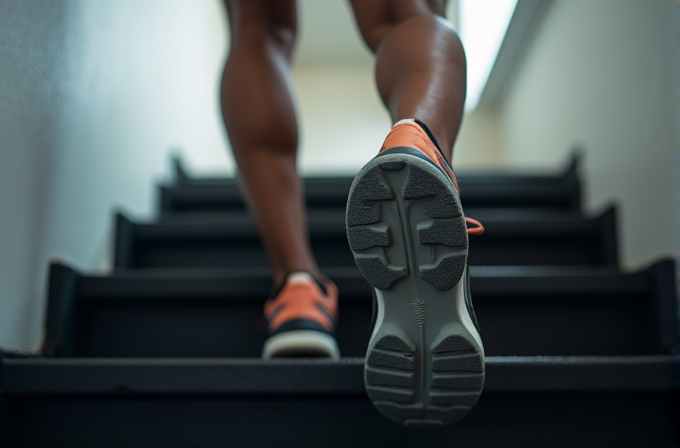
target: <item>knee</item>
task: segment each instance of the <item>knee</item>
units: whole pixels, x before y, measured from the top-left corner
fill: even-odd
[[[423,34],[433,36],[446,42],[460,45],[460,39],[452,24],[445,18],[441,16],[432,14],[423,14],[411,17],[397,24],[394,28],[399,28],[402,34],[415,35]]]
[[[410,17],[393,25],[388,32],[381,34],[374,42],[373,51],[377,54],[383,46],[398,47],[411,45],[413,36],[420,36],[431,42],[438,42],[438,47],[444,44],[449,55],[459,56],[464,58],[464,51],[459,36],[451,24],[444,18],[438,15],[430,14],[418,14]]]
[[[382,20],[361,20],[361,17],[357,17],[360,32],[364,41],[373,53],[377,53],[383,42],[391,36],[395,30],[400,30],[397,34],[424,35],[433,35],[456,44],[460,46],[460,40],[452,25],[438,12],[412,9],[403,11],[392,11],[386,14]]]

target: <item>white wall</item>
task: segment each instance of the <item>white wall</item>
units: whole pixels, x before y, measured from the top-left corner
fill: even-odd
[[[675,54],[673,55],[674,63],[674,78],[675,76],[674,91],[675,105],[672,116],[673,123],[676,123],[675,128],[675,153],[673,162],[671,166],[674,174],[673,183],[671,187],[672,195],[672,200],[671,209],[674,214],[672,221],[674,223],[673,228],[674,252],[677,260],[680,260],[680,123],[680,20],[680,3],[676,3],[674,7],[675,11],[674,15],[675,19],[674,28],[674,42]],[[680,286],[680,261],[677,267],[677,280]]]
[[[63,43],[65,15],[63,4],[34,1],[0,2],[0,345],[26,348],[35,342],[34,332],[36,316],[36,286],[42,279],[38,279],[38,266],[43,264],[38,255],[38,244],[44,219],[45,192],[49,183],[53,141],[59,130],[56,105],[61,99],[58,82],[65,69],[63,60],[53,57]],[[44,25],[36,28],[36,22]],[[30,35],[30,41],[23,42]]]
[[[674,47],[676,3],[665,0],[556,0],[527,53],[499,111],[504,145],[503,151],[506,167],[553,167],[566,158],[566,153],[577,143],[585,148],[586,207],[593,212],[614,201],[620,205],[620,230],[623,261],[629,266],[634,266],[656,257],[674,252],[678,223],[676,211],[680,196],[673,183],[679,167],[678,155],[677,51]]]
[[[457,172],[472,172],[507,171],[508,167],[505,158],[501,117],[498,111],[477,109],[465,114],[454,150],[453,165]],[[525,172],[527,170],[520,167],[517,171]],[[555,167],[550,167],[551,171],[555,171]]]
[[[376,154],[391,126],[389,117],[381,103],[373,81],[371,64],[355,64],[338,65],[324,64],[302,64],[297,65],[294,70],[294,83],[296,87],[301,136],[299,159],[300,171],[304,174],[354,174],[371,158]]]
[[[230,163],[220,119],[217,95],[219,78],[227,43],[222,6],[217,1],[165,0],[94,2],[85,0],[41,1],[10,0],[0,3],[0,239],[0,346],[35,350],[40,342],[46,269],[48,257],[60,257],[79,267],[89,268],[106,266],[113,207],[122,207],[137,216],[151,215],[155,204],[154,181],[166,175],[170,147],[192,148],[186,158],[199,168],[229,171]]]

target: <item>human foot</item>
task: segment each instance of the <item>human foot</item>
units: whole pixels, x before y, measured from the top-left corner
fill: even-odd
[[[482,226],[467,229],[466,221],[478,225],[476,221],[465,219],[459,200],[455,176],[426,126],[414,120],[402,120],[393,128],[379,154],[361,169],[350,190],[346,219],[348,240],[358,266],[366,280],[375,287],[376,309],[373,330],[366,357],[365,380],[367,393],[379,411],[387,417],[406,426],[433,427],[449,424],[463,417],[479,399],[484,381],[484,351],[470,298],[467,259],[469,233],[482,233]]]
[[[334,335],[335,319],[337,315],[337,288],[330,280],[318,281],[308,272],[300,271],[289,273],[279,291],[266,301],[264,312],[268,322],[269,338],[265,341],[262,358],[318,356],[336,359],[341,356]]]

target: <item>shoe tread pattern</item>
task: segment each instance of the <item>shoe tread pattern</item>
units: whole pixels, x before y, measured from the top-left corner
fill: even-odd
[[[372,248],[388,247],[392,242],[389,225],[382,221],[383,213],[381,208],[389,202],[395,201],[397,195],[401,195],[405,201],[422,201],[422,210],[429,220],[420,224],[418,228],[418,242],[423,245],[441,245],[455,250],[440,257],[433,263],[419,266],[419,276],[440,291],[449,290],[459,282],[464,272],[467,259],[468,242],[465,221],[457,195],[451,186],[443,184],[442,180],[416,164],[399,161],[387,161],[375,165],[358,175],[349,197],[346,217],[348,241],[356,262],[364,277],[375,287],[382,290],[389,289],[397,281],[409,275],[405,266],[392,266],[384,253],[375,252]],[[407,170],[405,184],[402,191],[395,191],[385,178],[383,172],[397,171]]]
[[[484,383],[484,368],[482,356],[474,347],[472,343],[460,335],[450,335],[432,349],[432,362],[428,373],[431,377],[431,387],[425,391],[425,395],[419,395],[416,382],[416,373],[420,360],[416,359],[417,350],[414,343],[394,335],[387,335],[379,339],[368,352],[366,362],[365,377],[367,392],[379,411],[390,419],[410,427],[439,427],[455,422],[467,414],[478,401]],[[409,351],[405,351],[404,347],[414,347]]]
[[[405,156],[404,161],[391,159],[368,164],[357,177],[350,193],[347,214],[347,236],[357,264],[366,280],[378,290],[389,291],[400,281],[417,281],[433,291],[448,291],[458,284],[465,271],[468,243],[464,216],[455,190],[441,177]],[[466,415],[478,400],[484,382],[484,360],[474,344],[463,334],[446,333],[434,344],[413,334],[414,340],[398,329],[393,333],[380,334],[372,341],[366,356],[365,379],[367,393],[378,410],[389,419],[409,427],[440,427],[454,422]],[[406,244],[419,245],[430,248],[426,251],[419,249],[419,254],[432,253],[432,260],[410,258],[405,266],[401,258],[389,260],[387,248],[402,241]],[[413,322],[419,328],[427,326],[426,301],[414,296],[409,301]],[[419,214],[409,215],[405,210],[415,204]],[[403,219],[413,219],[410,231],[406,232]],[[394,210],[399,211],[403,223],[394,219]],[[369,217],[360,217],[367,209],[373,214]]]
[[[386,413],[392,419],[395,413],[400,414],[403,407],[408,408],[412,405],[416,397],[415,382],[415,366],[414,357],[416,348],[414,343],[396,335],[386,335],[377,341],[367,355],[365,371],[365,381],[368,394],[381,412]]]

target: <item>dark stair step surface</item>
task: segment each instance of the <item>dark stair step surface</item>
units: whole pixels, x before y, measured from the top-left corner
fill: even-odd
[[[267,269],[238,269],[121,271],[112,276],[82,275],[62,264],[52,264],[45,353],[52,356],[123,357],[259,357],[266,334],[263,305],[271,287]],[[631,355],[676,353],[678,328],[673,261],[667,259],[637,273],[624,273],[608,268],[471,267],[471,284],[473,301],[480,324],[487,355]],[[368,342],[372,309],[371,288],[355,268],[333,268],[324,272],[337,283],[340,293],[338,339],[343,356],[364,356]]]
[[[458,177],[463,207],[537,207],[558,210],[579,212],[581,206],[580,199],[580,183],[578,178],[579,160],[575,155],[565,172],[551,176],[493,174],[462,174]],[[243,209],[244,205],[235,179],[226,178],[193,178],[187,175],[179,161],[175,160],[175,184],[160,186],[160,205],[163,214],[173,213]],[[335,177],[305,177],[303,180],[306,202],[309,207],[332,208],[345,208],[353,176],[337,176]]]
[[[678,373],[680,362],[677,356],[645,356],[633,357],[488,357],[485,388],[479,403],[465,419],[444,429],[416,430],[400,427],[381,416],[367,399],[363,381],[363,358],[349,358],[338,361],[318,360],[161,359],[157,360],[121,359],[4,359],[0,365],[0,408],[10,417],[0,429],[6,448],[29,447],[183,447],[316,447],[383,446],[392,448],[422,446],[493,447],[673,447],[678,445]]]
[[[618,263],[615,208],[610,208],[597,217],[585,218],[569,213],[509,213],[491,210],[483,211],[473,217],[482,221],[486,229],[484,235],[470,237],[469,264],[477,265],[610,265],[615,267]],[[135,223],[119,213],[116,224],[115,268],[228,267],[260,267],[269,265],[256,229],[246,211],[211,215],[164,218],[152,223]],[[310,210],[308,216],[310,236],[313,250],[321,267],[355,266],[354,259],[347,242],[343,210]]]

